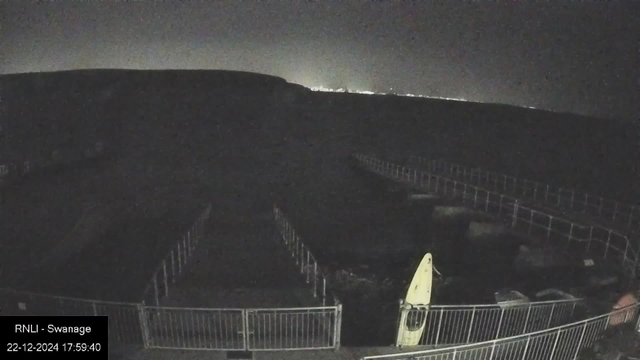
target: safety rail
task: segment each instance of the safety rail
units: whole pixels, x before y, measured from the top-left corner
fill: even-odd
[[[478,168],[473,168],[440,160],[431,161],[424,158],[411,155],[409,160],[415,160],[418,164],[430,166],[430,171],[443,174],[454,175],[459,179],[464,179],[466,182],[485,187],[490,187],[495,191],[518,196],[526,195],[535,201],[556,207],[573,211],[604,219],[615,224],[617,229],[625,235],[632,233],[640,234],[640,207],[593,195],[574,190],[534,181],[488,171]]]
[[[147,306],[142,303],[131,303],[81,299],[5,289],[0,289],[0,307],[3,315],[33,316],[31,315],[109,316],[109,336],[110,344],[136,345],[147,348],[205,350],[283,350],[338,349],[340,344],[341,306],[319,307],[247,309],[186,308]]]
[[[539,359],[552,360],[576,360],[582,349],[590,347],[601,337],[602,332],[610,327],[616,326],[637,321],[640,303],[632,305],[598,316],[549,329],[516,336],[503,338],[482,342],[428,350],[407,352],[381,355],[363,356],[361,360],[387,359],[392,360],[445,360],[468,359],[485,359],[489,360],[498,359],[529,360]]]
[[[534,238],[545,239],[545,245],[558,246],[556,239],[566,240],[565,249],[581,251],[590,254],[595,253],[604,258],[620,261],[625,272],[631,277],[635,277],[638,266],[639,255],[632,247],[628,238],[611,230],[596,225],[592,226],[579,224],[541,211],[523,206],[519,203],[519,199],[454,180],[425,171],[419,171],[373,157],[358,154],[354,155],[360,165],[373,172],[396,181],[449,197],[460,199],[464,205],[485,211],[496,216],[509,224],[514,231]]]
[[[278,308],[253,309],[237,308],[212,309],[206,308],[144,307],[147,329],[148,347],[162,349],[219,350],[234,350],[269,351],[335,349],[339,348],[340,310],[338,306],[324,307]]]
[[[483,171],[479,169],[468,169],[460,165],[448,163],[442,160],[436,160],[428,161],[423,158],[412,157],[422,166],[426,166],[427,171],[449,174],[477,186],[491,186],[494,190],[499,192],[503,191],[510,195],[527,200],[552,206],[557,208],[580,212],[577,207],[580,203],[573,200],[573,191],[570,200],[562,197],[561,190],[557,193],[553,192],[553,188],[546,184],[545,191],[538,191],[540,184],[524,180],[520,187],[518,178]],[[603,257],[606,259],[609,246],[614,247],[619,251],[623,251],[622,246],[628,251],[635,254],[636,258],[640,258],[640,236],[632,227],[631,216],[622,224],[613,224],[626,228],[620,231],[601,225],[596,227],[602,231],[610,232],[606,238],[613,238],[614,243],[621,244],[618,246],[609,244],[605,250]],[[585,205],[582,209],[583,213],[592,216],[601,216],[602,208],[597,211],[585,211],[589,208]],[[533,189],[528,185],[534,184]],[[617,219],[614,213],[613,220]],[[636,274],[640,269],[635,269]],[[604,215],[604,220],[608,217]]]
[[[183,271],[203,235],[205,223],[209,218],[211,210],[211,204],[209,204],[201,215],[187,232],[176,244],[163,259],[157,267],[143,293],[143,303],[159,306],[162,298],[169,296],[169,285],[175,283],[178,277]]]
[[[141,316],[143,304],[139,303],[113,302],[96,300],[80,299],[75,298],[34,293],[9,289],[0,289],[0,309],[3,315],[26,315],[59,316],[63,315],[80,316],[109,316],[109,341],[114,344],[143,345],[144,341],[141,323]]]
[[[565,324],[574,320],[576,306],[584,305],[584,299],[564,299],[559,300],[532,302],[522,304],[503,306],[496,304],[466,305],[423,305],[400,302],[399,316],[400,322],[403,326],[399,326],[396,339],[396,346],[402,346],[406,338],[413,336],[406,331],[422,328],[424,334],[417,345],[453,345],[480,342],[523,334],[529,332],[538,331]]]
[[[322,271],[313,255],[306,245],[301,240],[283,212],[274,204],[273,212],[277,226],[285,245],[298,266],[300,267],[300,273],[305,277],[307,284],[312,284],[313,297],[321,297],[323,306],[326,306],[327,292],[327,277]],[[341,304],[334,293],[329,291],[334,305]]]

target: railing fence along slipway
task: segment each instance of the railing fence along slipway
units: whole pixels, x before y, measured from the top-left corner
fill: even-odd
[[[195,223],[170,251],[157,268],[144,292],[144,300],[140,303],[113,302],[56,296],[0,288],[0,304],[4,315],[68,315],[109,316],[109,333],[110,345],[138,345],[146,348],[216,350],[279,350],[338,349],[339,345],[342,307],[334,296],[334,306],[290,308],[247,309],[243,308],[184,308],[160,306],[162,299],[171,293],[170,288],[184,271],[196,247],[203,238],[206,222],[209,218],[211,210],[210,204]],[[274,215],[281,232],[285,223],[289,233],[282,232],[285,243],[292,245],[288,248],[295,254],[303,272],[314,285],[312,291],[324,300],[326,296],[326,282],[319,271],[315,281],[309,277],[311,273],[308,269],[311,264],[317,269],[317,263],[297,236],[295,242],[289,234],[295,234],[279,209],[274,208]],[[315,284],[323,284],[321,290]]]
[[[594,342],[600,339],[604,331],[613,326],[619,326],[625,323],[637,322],[640,303],[635,304],[603,315],[540,331],[482,342],[429,350],[407,352],[385,355],[364,356],[362,360],[386,359],[393,360],[456,360],[466,359],[481,360],[496,360],[500,359],[511,360],[576,360],[582,349],[592,346]]]
[[[606,225],[600,224],[593,226],[591,231],[590,236],[595,232],[603,242],[606,236],[606,242],[602,256],[605,260],[609,254],[609,249],[613,249],[619,253],[625,253],[630,252],[635,259],[640,259],[640,235],[637,231],[640,226],[640,220],[637,207],[622,203],[546,184],[542,184],[501,174],[492,173],[476,168],[469,168],[439,160],[429,161],[421,157],[410,156],[410,161],[415,161],[432,173],[445,174],[464,181],[473,185],[492,188],[496,191],[562,210],[567,210],[576,214],[585,214],[593,219],[602,219]],[[636,267],[635,271],[636,275],[640,268]]]
[[[426,338],[421,340],[421,344],[447,344],[480,341],[488,337],[493,339],[482,342],[478,342],[438,349],[386,355],[366,356],[363,360],[384,359],[461,359],[546,359],[550,360],[569,359],[576,359],[580,349],[591,346],[608,327],[636,321],[636,327],[640,329],[640,320],[638,316],[640,303],[607,314],[584,320],[551,328],[557,320],[551,311],[546,316],[536,317],[538,321],[531,321],[531,314],[544,307],[543,303],[524,305],[526,309],[525,322],[520,322],[523,312],[520,307],[500,308],[499,312],[502,319],[498,321],[481,321],[481,317],[494,318],[497,310],[489,310],[479,317],[478,305],[461,315],[461,309],[457,309],[449,315],[445,306],[424,306],[407,304],[406,317],[402,318],[408,325],[425,326]],[[496,194],[489,191],[424,172],[418,178],[418,172],[389,162],[362,155],[355,155],[361,166],[386,177],[445,195],[454,196],[462,195],[462,200],[468,205],[473,204],[474,208],[480,207],[510,221],[513,228],[523,231],[518,221],[528,224],[526,234],[532,234],[532,229],[543,225],[533,221],[534,215],[520,219],[518,215],[521,209],[515,199],[505,201],[504,195]],[[569,232],[552,227],[553,221],[550,215],[543,214],[550,218],[544,228],[547,240],[566,239],[568,243],[585,240],[576,237],[575,224],[570,223]],[[556,303],[551,307],[559,306],[563,313],[567,313],[567,305],[571,307],[571,314],[579,301],[569,301],[565,303]],[[442,324],[454,325],[456,321],[464,326],[452,326],[453,331],[446,333]],[[635,264],[636,259],[628,259],[625,251],[625,263]],[[442,333],[450,338],[444,343],[439,339]],[[507,316],[510,320],[505,321],[505,315],[508,311],[518,315]],[[447,315],[459,319],[445,321]],[[402,337],[401,330],[398,334],[398,343]],[[524,208],[530,214],[534,213],[532,209]],[[487,332],[487,326],[495,326]],[[490,309],[497,309],[496,307],[486,306]],[[459,320],[462,315],[466,320]],[[567,220],[559,220],[566,224]],[[595,240],[591,237],[588,242]]]
[[[533,302],[523,304],[504,306],[495,304],[459,305],[431,305],[400,303],[399,315],[400,323],[405,325],[398,328],[396,339],[396,346],[401,346],[405,338],[412,337],[410,332],[423,327],[424,333],[417,345],[450,345],[465,344],[486,341],[538,331],[569,323],[575,320],[574,313],[577,306],[583,305],[584,299],[567,299],[560,300]]]
[[[478,168],[467,167],[442,160],[430,160],[410,154],[410,161],[429,168],[431,172],[453,176],[474,185],[480,186],[506,194],[517,196],[526,196],[536,202],[607,220],[624,235],[640,233],[640,207],[571,189],[561,187],[488,171]]]
[[[362,155],[354,155],[359,163],[364,167],[375,173],[399,182],[406,183],[414,187],[446,196],[460,199],[464,205],[493,214],[510,225],[513,230],[521,234],[544,240],[555,247],[563,246],[566,250],[574,252],[579,251],[600,256],[604,258],[619,261],[627,275],[634,279],[638,265],[639,255],[628,237],[620,234],[611,229],[607,229],[597,225],[583,225],[563,218],[557,215],[551,215],[544,212],[521,205],[522,201],[516,198],[488,190],[426,171],[420,171],[375,158]],[[430,170],[435,167],[435,160],[428,165]]]

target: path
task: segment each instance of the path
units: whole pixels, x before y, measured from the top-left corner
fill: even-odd
[[[162,303],[167,306],[200,307],[218,308],[222,307],[245,308],[259,308],[305,306],[318,306],[320,301],[312,296],[311,286],[305,282],[299,270],[281,242],[274,223],[270,217],[264,217],[250,222],[230,224],[217,222],[213,217],[207,230],[207,235],[198,246],[197,253],[187,265],[187,270],[174,286],[170,286],[170,294]]]

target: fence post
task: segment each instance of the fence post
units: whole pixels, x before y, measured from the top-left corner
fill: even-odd
[[[572,240],[573,234],[574,224],[572,221],[571,224],[569,235],[569,244]]]
[[[165,296],[167,296],[169,295],[168,288],[168,280],[166,264],[166,260],[163,260],[163,268],[164,278],[165,292]]]
[[[336,305],[335,316],[336,317],[334,321],[335,326],[334,331],[334,343],[335,351],[339,351],[341,344],[341,334],[342,312],[342,304],[340,303]]]
[[[323,281],[322,296],[323,307],[326,306],[326,278],[323,277]]]
[[[473,306],[472,311],[472,315],[470,321],[469,329],[468,330],[468,334],[466,342],[467,344],[470,343],[471,335],[473,327],[474,320],[475,316],[476,308],[477,307]]]
[[[575,191],[573,190],[572,189],[571,193],[570,208],[573,209],[574,207],[574,203]]]
[[[610,228],[608,235],[608,237],[605,252],[603,258],[606,259],[608,253],[609,245],[610,247],[610,242],[612,234],[612,230]]]
[[[184,263],[186,266],[187,260],[187,251],[186,238],[187,237],[183,236],[183,245],[184,259]]]
[[[436,345],[438,345],[439,337],[441,329],[441,327],[443,319],[443,313],[444,313],[443,309],[440,309],[440,314],[438,323],[438,327],[436,335],[435,344]]]
[[[549,187],[548,183],[546,186],[545,197],[545,203],[549,202],[548,201]]]
[[[159,292],[157,282],[157,271],[154,275],[153,280],[154,289],[155,293],[156,306],[159,306]]]
[[[532,310],[532,306],[530,303],[528,306],[528,309],[526,317],[524,324],[524,328],[522,333],[525,334],[527,330],[527,326],[530,318],[531,308]]]
[[[191,257],[192,255],[193,245],[191,236],[191,232],[189,231],[187,232],[188,250],[188,256]]]
[[[314,278],[313,289],[313,293],[315,299],[317,296],[317,262],[314,261],[314,275],[313,280]]]
[[[478,189],[477,187],[473,187],[475,188],[474,199],[474,209],[476,208],[477,204],[477,199]]]
[[[555,303],[553,303],[552,306],[552,308],[549,315],[549,320],[546,328],[549,329],[551,326],[552,321],[555,308]]]
[[[499,212],[498,216],[502,215],[501,214],[503,203],[504,194],[503,196],[501,193],[500,198],[499,208]]]
[[[557,335],[555,339],[551,354],[549,360],[553,360],[557,346],[560,334],[562,330],[558,330]]]
[[[618,209],[618,203],[616,200],[614,207],[613,215],[612,219],[614,219],[615,221],[617,213]]]
[[[558,197],[557,206],[560,206],[561,205],[562,191],[564,189],[560,188],[559,188],[557,196]]]
[[[403,325],[407,323],[407,318],[408,314],[405,307],[404,302],[401,298],[399,301],[398,316],[398,326],[396,335],[396,339],[395,346],[400,348],[404,337],[404,332],[405,326]]]
[[[143,341],[143,345],[145,349],[150,347],[149,340],[150,336],[149,335],[149,330],[145,308],[143,304],[138,304],[137,307],[141,333]]]
[[[500,332],[502,323],[503,322],[504,312],[504,308],[501,308],[501,313],[499,322],[496,335],[494,339],[498,339],[499,337]]]
[[[550,235],[552,226],[552,222],[554,217],[550,215],[549,216],[549,220],[550,218],[549,225],[547,233],[547,241],[550,240]]]
[[[586,330],[588,322],[585,322],[578,344],[576,351],[573,358],[574,360],[577,359],[579,352],[581,349],[582,344]]]
[[[172,277],[172,283],[175,283],[176,272],[175,271],[175,266],[174,253],[172,249],[170,253],[171,257],[171,261]]]
[[[98,314],[97,307],[95,301],[92,301],[92,305],[93,311],[94,316],[98,316]]]
[[[589,238],[587,244],[586,253],[588,254],[589,252],[592,239],[593,235],[593,226],[590,227]]]
[[[181,274],[182,268],[182,258],[180,242],[179,241],[177,245],[178,247],[177,251],[178,265],[178,274]]]
[[[249,349],[249,320],[248,318],[249,314],[249,310],[245,309],[241,309],[242,319],[242,323],[243,345],[243,350],[248,351]]]
[[[523,355],[521,360],[525,360],[528,350],[530,344],[531,336],[529,336],[528,335],[527,340],[525,347],[523,351]]]
[[[517,224],[518,208],[519,208],[518,204],[518,200],[516,199],[514,203],[514,208],[512,216],[512,228],[515,228]]]
[[[306,275],[306,283],[309,283],[310,281],[309,275],[310,275],[309,265],[310,257],[310,253],[308,249],[307,250],[307,256],[305,269]]]
[[[495,339],[492,343],[490,356],[489,359],[490,360],[492,360],[495,352],[496,343]]]
[[[530,211],[529,209],[531,215],[530,218],[530,223],[528,231],[528,235],[532,234],[531,233],[532,228],[533,224],[533,220],[534,214],[535,211],[530,209]]]

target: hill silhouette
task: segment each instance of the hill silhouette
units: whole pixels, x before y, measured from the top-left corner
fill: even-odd
[[[54,148],[82,144],[99,137],[123,155],[149,151],[207,157],[237,168],[250,165],[254,173],[264,166],[263,179],[285,165],[319,174],[318,162],[329,163],[339,149],[340,157],[356,150],[366,150],[401,158],[410,152],[445,158],[464,163],[481,165],[508,173],[516,173],[538,180],[551,181],[622,199],[634,196],[635,134],[631,125],[582,116],[500,105],[405,97],[313,92],[277,77],[243,72],[199,70],[79,70],[59,72],[5,75],[1,77],[4,105],[4,138],[3,162],[49,155]]]

